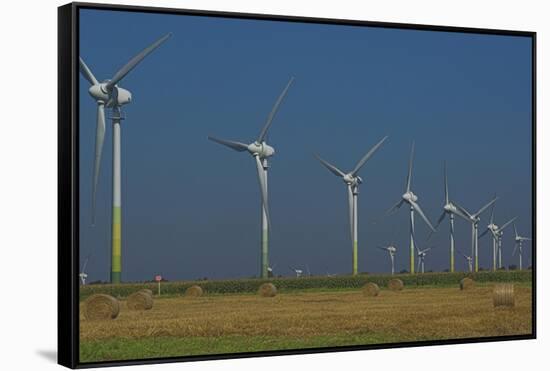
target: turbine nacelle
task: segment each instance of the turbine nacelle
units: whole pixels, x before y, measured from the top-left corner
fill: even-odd
[[[412,191],[408,191],[402,195],[402,199],[410,203],[412,200],[412,202],[416,202],[418,199],[418,198]]]
[[[268,158],[274,155],[275,153],[275,149],[264,142],[260,143],[256,142],[252,142],[254,143],[249,144],[247,148],[249,152],[253,155],[258,155],[261,159]]]
[[[103,102],[108,104],[109,107],[117,106],[121,106],[130,103],[132,99],[131,93],[127,90],[119,87],[115,85],[115,87],[109,91],[107,88],[108,81],[102,83],[93,85],[87,90],[94,100]]]
[[[457,209],[455,205],[451,203],[448,203],[444,205],[444,209],[447,213],[451,213],[455,214],[457,213]]]
[[[361,177],[357,176],[353,176],[352,173],[347,173],[349,174],[345,174],[342,178],[343,180],[347,185],[358,186],[358,185],[363,183],[363,181]]]

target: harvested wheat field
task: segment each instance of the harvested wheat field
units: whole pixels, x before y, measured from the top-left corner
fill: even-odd
[[[365,344],[372,344],[428,340],[527,334],[531,334],[531,288],[526,285],[515,287],[515,308],[493,308],[493,285],[485,285],[466,290],[456,288],[406,288],[402,291],[381,290],[377,297],[365,297],[361,290],[337,292],[281,293],[271,299],[254,295],[214,295],[190,299],[184,297],[158,298],[150,311],[121,310],[117,319],[105,321],[88,321],[80,316],[81,362],[227,353]]]

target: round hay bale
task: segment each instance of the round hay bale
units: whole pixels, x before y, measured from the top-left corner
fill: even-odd
[[[85,302],[84,309],[84,315],[87,320],[106,320],[115,319],[118,315],[120,311],[120,306],[118,300],[113,297],[109,295],[101,294],[94,294],[88,298]]]
[[[379,286],[375,283],[371,282],[369,282],[365,284],[362,289],[364,296],[373,297],[378,295],[380,291],[380,290]]]
[[[475,282],[473,279],[466,277],[460,281],[460,282],[459,286],[461,290],[466,290],[473,289],[475,286]]]
[[[402,280],[394,278],[394,279],[389,280],[388,284],[388,288],[393,291],[400,291],[404,288],[404,284]]]
[[[153,300],[152,296],[148,293],[140,290],[140,291],[134,293],[129,296],[126,301],[128,309],[133,310],[150,310],[153,306]]]
[[[277,292],[276,286],[271,283],[264,283],[259,287],[258,294],[263,297],[272,297],[276,296]]]
[[[153,297],[153,291],[149,289],[142,289],[140,290],[139,291],[139,292],[143,292],[146,293],[152,297]]]
[[[498,284],[494,286],[493,295],[493,301],[494,307],[504,306],[511,307],[515,306],[514,285],[512,284]]]
[[[193,285],[186,289],[185,294],[183,294],[187,297],[199,297],[203,295],[203,291],[201,287],[196,285]]]

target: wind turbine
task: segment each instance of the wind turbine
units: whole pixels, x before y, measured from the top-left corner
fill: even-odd
[[[269,115],[265,124],[256,140],[248,145],[241,142],[227,140],[209,136],[208,139],[228,147],[236,151],[241,152],[247,151],[254,157],[256,164],[261,195],[261,216],[262,220],[261,249],[261,277],[265,279],[268,275],[269,260],[268,257],[268,232],[270,224],[268,201],[267,177],[268,173],[268,159],[275,154],[275,149],[266,143],[267,134],[278,109],[293,81],[295,77],[291,77],[289,81],[275,103]]]
[[[80,71],[91,85],[88,91],[97,104],[97,115],[92,195],[92,225],[95,225],[96,192],[98,183],[103,145],[106,130],[105,117],[105,107],[112,110],[111,117],[113,128],[113,154],[112,177],[112,241],[111,271],[110,278],[111,283],[121,283],[122,269],[121,256],[122,252],[121,229],[122,219],[121,204],[121,122],[125,117],[122,112],[122,106],[131,102],[132,96],[129,91],[120,87],[118,83],[130,72],[149,54],[157,48],[172,35],[169,33],[156,41],[135,56],[114,75],[110,80],[98,81],[82,58],[79,58]]]
[[[517,219],[517,217],[514,217],[500,227],[495,231],[495,235],[497,236],[498,242],[498,251],[499,269],[502,268],[502,238],[504,229],[507,227]]]
[[[514,256],[517,250],[519,257],[519,270],[522,270],[522,249],[523,241],[531,241],[531,238],[520,236],[517,231],[517,229],[515,224],[514,222],[515,242],[515,247],[512,256]]]
[[[489,224],[487,225],[487,229],[480,235],[478,239],[480,239],[484,236],[489,232],[491,232],[492,240],[492,270],[495,271],[497,270],[497,251],[498,235],[495,233],[498,229],[498,225],[495,224],[494,219],[494,209],[496,204],[493,204],[491,211],[491,215]]]
[[[443,207],[443,211],[436,224],[435,228],[436,230],[447,214],[449,216],[450,228],[450,272],[454,272],[455,265],[454,260],[455,241],[454,238],[454,216],[456,215],[461,217],[468,221],[470,219],[460,211],[453,203],[449,198],[448,182],[447,175],[447,169],[446,162],[444,162],[444,186],[445,202]]]
[[[430,221],[423,212],[418,202],[418,196],[412,192],[411,186],[413,165],[414,151],[415,146],[413,141],[411,149],[405,193],[401,196],[401,200],[388,210],[386,214],[387,215],[398,209],[405,203],[409,204],[410,208],[410,270],[411,274],[415,274],[415,268],[414,264],[415,258],[415,232],[414,215],[415,211],[418,213],[432,231],[435,232],[435,229]]]
[[[380,147],[389,136],[385,136],[362,157],[356,165],[354,169],[347,173],[345,173],[330,163],[315,155],[322,165],[335,175],[341,178],[344,183],[346,184],[348,192],[348,200],[349,214],[350,232],[352,244],[352,274],[357,276],[358,270],[358,259],[357,255],[358,241],[358,230],[357,226],[358,222],[358,214],[357,207],[358,189],[359,185],[363,182],[362,178],[358,176],[358,172]]]
[[[459,249],[459,251],[463,256],[467,262],[468,266],[469,272],[472,272],[473,258],[472,256],[469,256],[465,254],[461,251]]]
[[[478,243],[478,225],[480,221],[480,215],[498,199],[498,197],[494,197],[490,202],[485,205],[475,213],[471,214],[462,207],[456,203],[455,205],[459,208],[459,210],[465,214],[468,218],[472,226],[472,234],[471,232],[472,239],[471,256],[475,257],[474,258],[474,268],[477,273],[479,269]]]
[[[294,272],[295,272],[297,278],[300,278],[302,276],[303,272],[303,270],[295,268],[290,267],[290,269]]]
[[[427,255],[428,251],[432,250],[433,248],[434,247],[429,247],[421,250],[417,247],[416,246],[417,254],[419,259],[418,263],[418,267],[417,270],[420,271],[422,272],[420,273],[425,273],[425,259]]]
[[[395,271],[394,268],[394,260],[396,253],[397,249],[396,248],[393,244],[389,244],[391,245],[383,247],[378,246],[377,248],[381,250],[386,251],[389,255],[391,262],[391,273],[393,276]]]
[[[88,255],[85,260],[81,269],[79,275],[81,282],[82,286],[86,284],[86,279],[88,276],[85,272],[86,268],[90,255]]]
[[[272,265],[274,266],[268,266],[267,271],[268,269],[268,277],[270,274],[272,278],[274,275],[274,270],[276,266],[276,264]]]

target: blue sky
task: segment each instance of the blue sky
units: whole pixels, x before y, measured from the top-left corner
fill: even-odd
[[[291,275],[289,266],[308,267],[313,274],[347,273],[352,269],[345,185],[313,159],[314,151],[344,170],[351,170],[362,155],[386,134],[389,139],[361,171],[362,183],[359,199],[359,272],[388,272],[389,258],[375,247],[393,241],[397,244],[396,270],[408,268],[408,212],[403,208],[393,216],[379,219],[403,194],[411,141],[417,142],[412,186],[426,214],[435,224],[443,204],[443,161],[447,159],[451,198],[470,210],[479,209],[496,192],[500,198],[495,209],[497,225],[516,215],[519,233],[530,236],[532,195],[531,150],[531,39],[524,37],[327,25],[90,10],[80,11],[80,54],[99,80],[108,79],[135,54],[169,31],[174,35],[146,59],[119,84],[133,93],[133,102],[123,108],[127,116],[122,128],[123,200],[123,280],[148,280],[158,273],[169,279],[228,278],[257,276],[259,269],[260,199],[253,158],[206,140],[209,135],[251,143],[257,136],[276,99],[291,75],[296,79],[274,121],[268,141],[278,151],[271,162],[269,185],[272,226],[270,256],[276,274]],[[95,132],[96,106],[87,91],[89,83],[80,77],[80,123],[81,259],[91,253],[88,269],[89,280],[108,280],[110,267],[110,237],[112,128],[108,122],[98,197],[96,227],[91,226],[91,181]],[[437,246],[426,259],[426,269],[441,270],[448,268],[448,222],[444,221],[430,243]],[[460,220],[456,221],[456,247],[469,252],[471,226]],[[505,264],[518,264],[513,257],[512,227],[503,236],[503,256]],[[490,266],[490,238],[480,239],[480,266]],[[429,233],[425,225],[417,219],[418,240],[422,244]],[[524,265],[531,265],[530,243],[524,247]],[[464,260],[457,256],[457,269],[465,269]],[[479,225],[487,225],[488,212]]]

